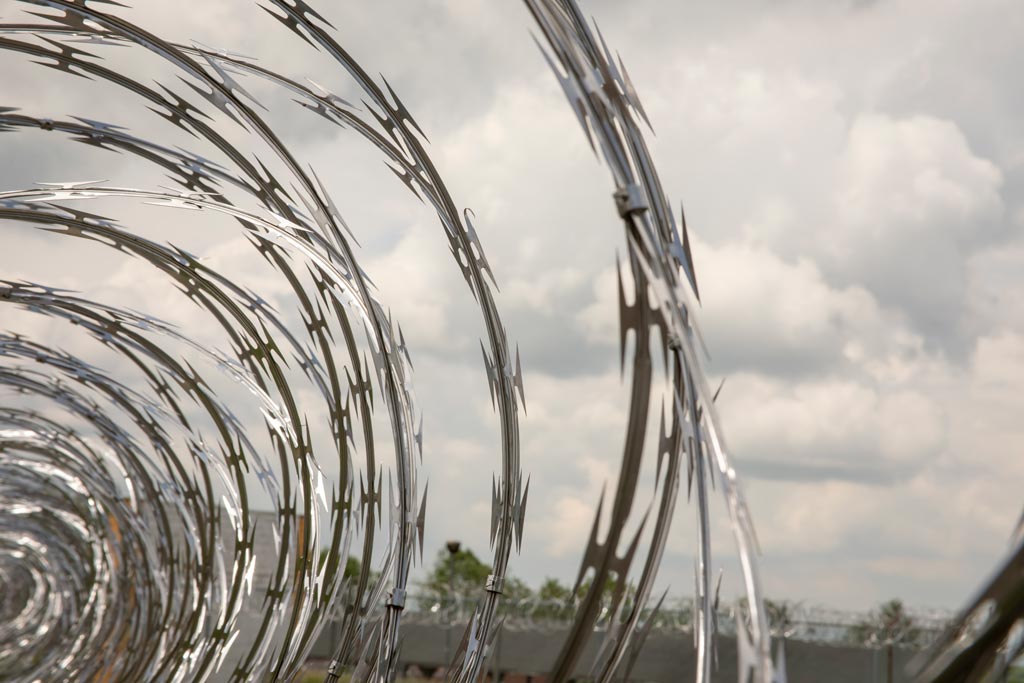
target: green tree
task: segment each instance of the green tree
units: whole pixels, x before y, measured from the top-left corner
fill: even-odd
[[[569,587],[563,584],[554,578],[548,577],[541,586],[537,593],[537,597],[540,601],[558,603],[571,603],[571,591]]]
[[[487,578],[491,573],[491,567],[482,561],[469,549],[460,549],[453,557],[446,548],[441,548],[436,556],[434,564],[426,580],[419,584],[420,592],[418,600],[420,609],[447,609],[458,602],[475,601],[480,595],[486,584]],[[507,576],[502,590],[503,602],[506,607],[518,611],[533,602],[534,594],[532,589],[523,581],[513,576]]]
[[[426,580],[419,584],[421,592],[419,599],[421,608],[430,609],[436,605],[446,609],[451,606],[456,598],[464,600],[476,595],[485,586],[486,580],[491,571],[490,566],[482,561],[469,549],[461,549],[452,556],[445,547],[437,552],[433,567]]]
[[[605,602],[609,601],[615,590],[616,580],[612,574],[606,577],[601,593],[601,600]],[[593,584],[593,576],[586,579],[581,583],[576,596],[577,599],[581,599],[587,595]],[[627,593],[629,588],[627,585]]]
[[[531,611],[531,616],[538,619],[544,619],[564,621],[572,617],[574,607],[571,589],[554,578],[548,577],[537,591],[535,602]]]
[[[894,599],[880,605],[878,609],[871,612],[868,617],[850,628],[849,636],[852,641],[861,644],[874,646],[888,644],[896,644],[915,645],[919,643],[921,637],[921,633],[912,616],[907,613],[903,604],[900,600]]]
[[[513,606],[525,604],[531,602],[534,598],[534,592],[525,582],[515,577],[507,577],[502,593],[504,601]]]

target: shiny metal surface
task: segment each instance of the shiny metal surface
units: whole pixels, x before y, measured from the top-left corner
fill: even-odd
[[[105,0],[18,0],[38,8],[36,23],[0,23],[1,52],[100,82],[194,139],[199,153],[130,132],[125,125],[0,107],[0,133],[40,130],[146,161],[170,175],[177,187],[123,188],[97,182],[59,183],[0,192],[0,225],[11,231],[38,228],[54,240],[81,239],[144,262],[164,275],[220,335],[221,347],[202,342],[209,330],[177,329],[154,310],[144,313],[40,284],[10,280],[0,283],[0,304],[61,324],[118,357],[117,373],[14,332],[0,335],[0,502],[0,576],[16,598],[4,601],[0,626],[0,661],[21,677],[159,681],[290,680],[305,659],[327,615],[341,606],[343,625],[328,680],[336,680],[342,664],[353,666],[353,680],[391,681],[395,676],[410,569],[422,557],[427,493],[417,474],[423,451],[420,413],[413,393],[411,353],[358,260],[353,234],[324,184],[289,148],[242,81],[286,91],[300,105],[372,145],[406,187],[435,210],[454,260],[480,310],[486,338],[480,345],[501,441],[489,520],[492,574],[487,578],[447,675],[452,682],[478,681],[492,648],[510,556],[521,547],[530,484],[520,461],[520,409],[526,410],[522,363],[498,312],[494,275],[468,210],[460,210],[428,154],[422,130],[389,84],[370,77],[333,37],[333,28],[304,0],[268,0],[265,10],[309,45],[329,56],[360,88],[364,111],[316,84],[309,86],[226,50],[172,43],[125,18],[132,14]],[[628,244],[619,280],[623,367],[629,332],[636,340],[629,360],[631,392],[623,454],[607,530],[601,531],[602,497],[576,582],[592,581],[552,671],[553,681],[569,679],[601,616],[602,586],[614,581],[611,614],[591,674],[601,682],[628,675],[654,618],[645,616],[671,528],[684,468],[699,524],[697,680],[711,680],[716,647],[708,485],[717,483],[730,515],[748,596],[748,619],[738,630],[740,676],[764,683],[776,679],[757,569],[756,539],[704,372],[694,302],[699,292],[684,219],[677,225],[643,138],[645,114],[629,77],[571,0],[525,0],[546,46],[542,48],[589,140],[612,172],[612,205],[621,219]],[[174,246],[173,229],[162,236],[77,207],[164,207],[218,217],[223,229],[243,237],[287,285],[290,311],[281,311],[198,256]],[[158,58],[176,77],[144,81],[104,64],[100,54],[115,47]],[[659,486],[643,515],[637,496],[641,466],[655,459]],[[252,539],[270,526],[275,553],[258,556]],[[386,525],[386,559],[371,573],[381,525]],[[361,558],[359,576],[346,581],[341,574],[351,551]],[[669,387],[667,406],[650,410],[659,385]],[[372,420],[375,403],[385,409],[388,436]],[[256,427],[237,416],[242,412],[262,416]],[[256,499],[270,501],[271,514],[258,514]],[[631,574],[637,586],[632,601],[624,599]],[[648,428],[657,424],[658,443],[647,443]],[[234,389],[218,393],[226,376]]]

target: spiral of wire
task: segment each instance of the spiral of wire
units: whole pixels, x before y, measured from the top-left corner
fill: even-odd
[[[491,569],[447,674],[451,681],[477,681],[495,635],[510,556],[521,544],[529,490],[519,456],[520,415],[525,399],[521,361],[498,312],[491,268],[468,211],[460,210],[428,154],[423,133],[390,85],[372,78],[335,39],[333,27],[304,0],[267,0],[261,8],[346,73],[358,87],[362,106],[231,52],[167,41],[111,0],[21,0],[24,21],[0,22],[0,53],[79,77],[150,113],[155,133],[131,133],[125,125],[0,105],[0,132],[51,135],[124,156],[170,178],[173,186],[125,187],[100,181],[48,183],[0,192],[0,222],[8,245],[39,238],[73,255],[91,289],[71,292],[48,281],[15,277],[0,281],[5,322],[0,341],[0,670],[9,680],[198,681],[291,680],[329,617],[342,621],[332,667],[351,666],[353,680],[390,681],[395,676],[410,569],[422,557],[427,493],[417,474],[423,454],[421,423],[404,336],[358,261],[356,239],[321,179],[288,146],[277,119],[248,93],[247,82],[285,94],[299,106],[371,145],[406,188],[435,211],[453,258],[481,312],[484,368],[499,421],[500,457],[491,490]],[[629,670],[658,611],[652,593],[684,473],[696,500],[699,536],[695,628],[699,682],[712,676],[716,609],[708,515],[709,484],[719,481],[738,545],[750,610],[737,626],[742,666],[763,683],[773,678],[769,638],[756,565],[756,541],[706,382],[693,306],[697,285],[684,221],[676,222],[643,139],[645,114],[628,76],[571,0],[525,0],[547,46],[542,48],[588,138],[613,175],[612,207],[622,220],[628,248],[619,288],[623,365],[632,332],[626,440],[607,531],[600,533],[601,499],[574,593],[590,578],[551,678],[568,680],[600,621],[604,640],[591,674],[602,682]],[[129,304],[104,297],[103,277],[86,266],[91,259],[139,264],[148,278]],[[646,515],[635,504],[641,462],[657,458],[657,487]],[[202,252],[213,234],[233,242],[232,261]],[[658,381],[671,397],[658,416],[650,408]],[[350,553],[362,560],[356,576],[343,575]],[[658,443],[645,443],[649,424],[658,424]],[[630,575],[637,577],[631,600],[623,599]],[[189,312],[187,328],[174,322],[183,309]],[[610,580],[615,587],[609,602],[601,592]],[[663,378],[653,371],[660,350]]]

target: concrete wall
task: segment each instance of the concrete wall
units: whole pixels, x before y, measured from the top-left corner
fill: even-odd
[[[888,652],[884,650],[796,641],[786,641],[788,683],[887,683]],[[529,630],[504,629],[497,638],[489,669],[540,676],[547,672],[557,655],[566,634],[565,627],[545,629],[540,627]],[[696,656],[692,636],[687,633],[652,633],[648,637],[630,680],[666,682],[693,681]],[[402,662],[427,667],[444,666],[448,636],[453,650],[464,632],[461,625],[447,629],[441,626],[410,623],[403,625]],[[714,680],[726,682],[738,681],[735,638],[722,636],[718,640],[718,667]],[[893,683],[908,683],[909,679],[903,672],[915,652],[900,648],[893,648]],[[576,675],[585,678],[600,644],[600,634],[596,634],[581,660]],[[334,629],[327,627],[314,649],[313,657],[328,658],[334,639]]]

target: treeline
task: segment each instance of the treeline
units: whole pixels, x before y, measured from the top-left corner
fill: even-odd
[[[766,615],[773,637],[821,638],[829,630],[828,640],[878,647],[891,644],[912,647],[924,647],[934,634],[934,629],[923,628],[898,599],[885,602],[853,624],[825,623],[810,623],[798,619],[799,603],[767,599],[765,603]],[[415,606],[419,611],[439,613],[443,617],[460,618],[474,605],[492,569],[469,549],[460,549],[453,554],[442,548],[437,554],[427,578],[416,585]],[[568,621],[574,615],[578,601],[590,591],[590,581],[585,581],[574,594],[572,587],[554,578],[547,578],[536,590],[520,579],[506,576],[503,592],[503,608],[508,615],[541,620]],[[668,628],[687,627],[693,623],[693,603],[684,603],[658,615],[659,625]],[[602,590],[602,600],[606,608],[610,605],[615,583],[610,578]],[[358,559],[350,557],[345,568],[345,575],[357,576],[359,570]],[[630,608],[636,591],[633,584],[624,589],[624,607]]]

